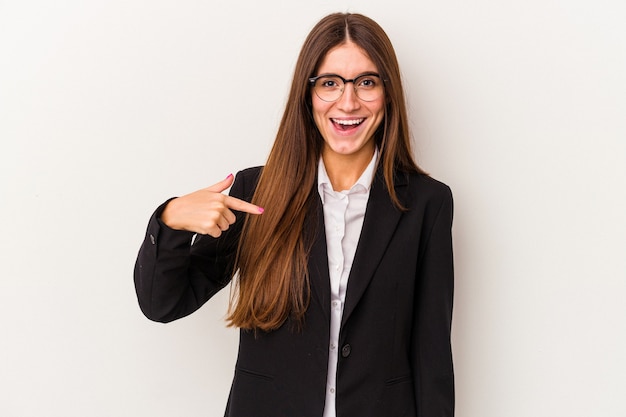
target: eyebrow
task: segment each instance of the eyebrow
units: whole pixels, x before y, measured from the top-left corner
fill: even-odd
[[[374,76],[376,76],[380,78],[380,74],[376,72],[372,71],[368,71],[357,75],[352,79],[356,79],[360,77],[369,75]],[[335,73],[323,73],[311,78],[315,78],[327,76],[336,76],[346,80],[350,80],[349,79]]]

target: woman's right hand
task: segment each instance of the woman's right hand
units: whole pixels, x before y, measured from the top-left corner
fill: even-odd
[[[169,227],[178,230],[183,230],[218,237],[234,223],[236,218],[232,210],[235,210],[257,215],[263,213],[264,209],[260,207],[239,199],[221,193],[232,185],[234,177],[231,173],[227,178],[211,186],[172,200],[166,206],[161,216],[161,220]]]

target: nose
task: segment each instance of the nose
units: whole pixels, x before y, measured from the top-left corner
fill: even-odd
[[[345,83],[343,92],[339,99],[337,100],[336,104],[339,109],[346,112],[351,112],[359,108],[360,108],[360,101],[357,97],[353,82]]]

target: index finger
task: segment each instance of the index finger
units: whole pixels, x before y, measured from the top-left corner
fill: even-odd
[[[227,196],[225,202],[226,206],[232,209],[252,214],[261,214],[264,212],[264,208],[258,206],[239,199],[231,196]]]

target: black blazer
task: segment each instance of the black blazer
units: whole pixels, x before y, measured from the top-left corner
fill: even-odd
[[[454,386],[450,335],[453,299],[452,216],[452,195],[447,186],[427,176],[418,174],[399,174],[396,179],[396,193],[407,210],[401,212],[392,203],[379,170],[375,176],[366,210],[362,231],[349,278],[339,340],[341,348],[337,373],[336,409],[338,417],[451,417],[454,413]],[[259,332],[241,331],[239,353],[225,416],[242,417],[321,417],[324,404],[329,344],[330,290],[326,243],[321,202],[318,197],[316,211],[309,218],[306,230],[316,232],[309,262],[311,298],[303,329],[299,332],[293,330],[288,322],[275,332]],[[241,212],[235,224],[218,239],[200,235],[191,246],[193,233],[171,230],[158,220],[165,203],[152,216],[135,266],[135,284],[140,307],[146,316],[154,321],[168,322],[192,313],[228,283],[243,217]],[[230,194],[250,201],[261,168],[252,168],[238,173]]]

